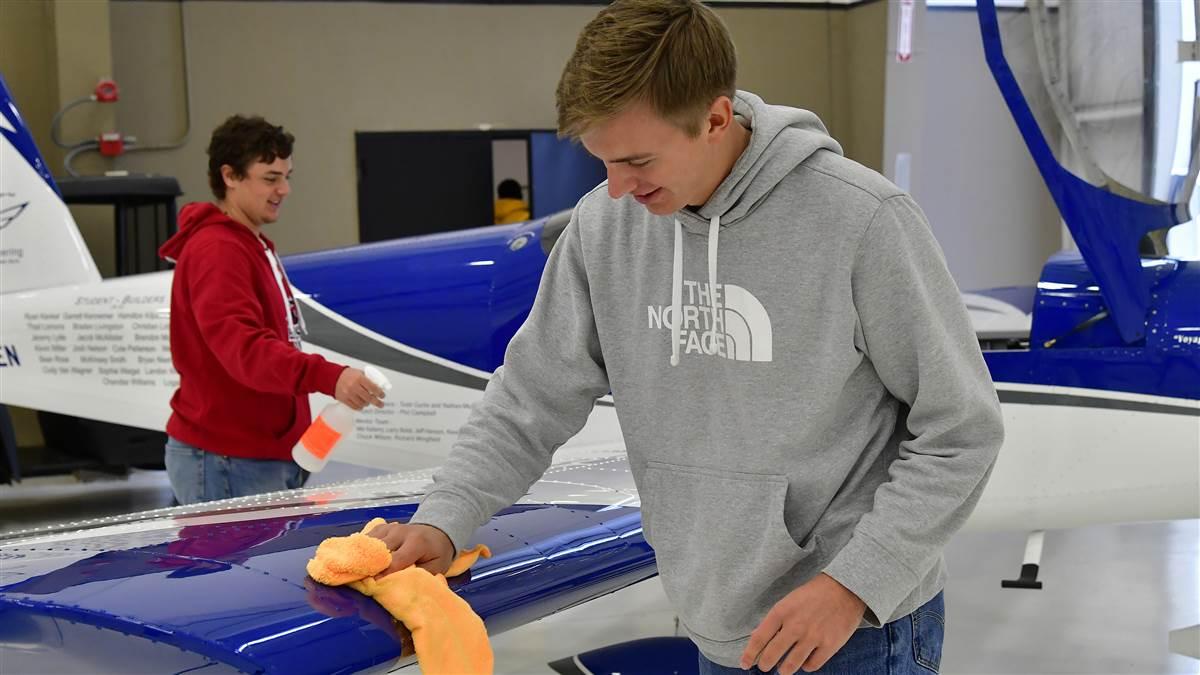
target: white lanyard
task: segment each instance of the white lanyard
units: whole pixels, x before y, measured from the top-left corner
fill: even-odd
[[[285,286],[288,282],[279,262],[260,235],[259,239],[263,246],[283,301],[285,319],[287,323],[289,340],[297,349],[301,349],[301,333],[306,332],[303,322],[303,318],[298,305]]]

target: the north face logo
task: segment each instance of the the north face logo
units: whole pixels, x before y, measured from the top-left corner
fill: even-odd
[[[772,325],[768,314],[762,304],[746,289],[730,284],[718,284],[716,297],[717,313],[713,315],[709,284],[684,280],[682,291],[682,326],[680,348],[683,355],[700,354],[740,361],[772,362]],[[648,305],[648,328],[671,332],[675,320],[673,309],[670,305]]]

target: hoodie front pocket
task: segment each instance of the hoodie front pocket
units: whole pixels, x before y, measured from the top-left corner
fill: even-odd
[[[682,622],[694,635],[715,642],[735,641],[746,638],[772,604],[782,596],[780,588],[787,585],[797,564],[816,550],[816,541],[810,540],[799,546],[791,537],[783,520],[788,481],[783,475],[739,473],[652,462],[647,463],[642,497],[643,525],[646,537],[654,548],[663,585]]]

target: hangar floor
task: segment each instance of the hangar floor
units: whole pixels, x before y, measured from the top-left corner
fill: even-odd
[[[1047,534],[1041,577],[1046,587],[1040,591],[1002,590],[998,581],[1017,575],[1024,550],[1024,535],[1017,533],[960,535],[946,551],[951,577],[947,593],[948,630],[942,672],[968,674],[1130,673],[1143,674],[1200,674],[1200,661],[1168,652],[1168,631],[1200,623],[1200,520],[1085,528]],[[498,674],[550,674],[546,662],[603,645],[641,637],[673,634],[674,622],[657,581],[652,580],[493,639]],[[14,487],[0,486],[0,532],[55,522],[167,506],[172,495],[164,472],[135,472],[128,479],[79,482],[69,477],[32,479]],[[313,484],[355,477],[332,467],[315,478]]]

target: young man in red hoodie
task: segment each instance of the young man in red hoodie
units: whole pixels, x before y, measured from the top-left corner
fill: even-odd
[[[187,204],[179,214],[180,231],[160,248],[160,256],[177,262],[172,288],[170,338],[173,363],[180,375],[180,385],[172,398],[165,463],[176,498],[182,504],[302,487],[308,474],[291,460],[291,450],[311,422],[308,394],[322,392],[357,410],[371,404],[382,407],[383,392],[359,370],[328,362],[320,356],[301,352],[302,317],[272,242],[261,233],[261,226],[277,221],[280,207],[289,193],[294,136],[258,117],[232,116],[214,131],[209,146],[209,182],[217,202]]]

